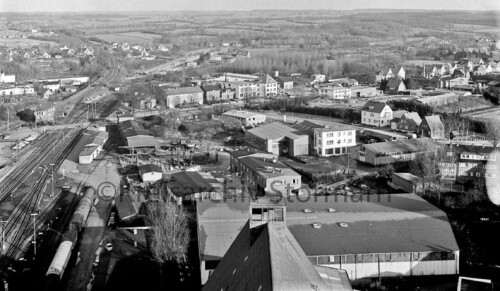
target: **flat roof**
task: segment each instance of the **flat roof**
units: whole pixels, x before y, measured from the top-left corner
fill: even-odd
[[[249,118],[257,115],[261,116],[265,116],[265,115],[253,112],[236,110],[230,110],[232,111],[228,111],[221,114],[223,115],[230,116],[241,118]]]
[[[435,147],[437,150],[438,145],[432,142],[426,138],[419,138],[415,139],[408,139],[377,143],[367,144],[362,145],[367,149],[375,153],[386,153],[409,152],[414,152],[426,150],[426,151],[431,150]]]
[[[381,253],[410,252],[459,251],[458,246],[446,214],[442,211],[415,194],[381,194],[383,195],[325,196],[313,197],[309,199],[294,196],[287,198],[286,224],[304,251],[308,256]],[[249,199],[236,198],[221,202],[204,200],[197,203],[200,254],[204,260],[216,259],[222,257],[249,217]],[[313,228],[312,223],[319,223],[321,228]],[[348,227],[341,227],[338,223],[347,223]]]

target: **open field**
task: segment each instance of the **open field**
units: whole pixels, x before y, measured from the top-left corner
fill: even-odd
[[[94,36],[107,42],[117,42],[119,43],[126,42],[132,45],[135,44],[151,44],[154,39],[162,37],[160,35],[147,33],[137,32],[129,32],[125,33],[102,34]]]
[[[484,112],[480,112],[471,114],[470,117],[475,120],[482,121],[489,121],[500,122],[500,108],[495,108],[497,109],[488,110]]]
[[[6,38],[0,40],[0,46],[6,47],[9,48],[29,48],[33,46],[45,45],[56,46],[57,44],[53,42],[46,41],[36,40],[25,38]]]

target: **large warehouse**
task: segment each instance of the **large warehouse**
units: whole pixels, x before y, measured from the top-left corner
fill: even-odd
[[[459,249],[451,227],[445,213],[415,194],[394,194],[388,195],[324,196],[309,199],[302,197],[288,197],[285,205],[264,205],[256,208],[257,203],[239,199],[218,202],[206,200],[197,204],[198,239],[202,284],[206,282],[211,271],[213,271],[247,221],[274,221],[278,218],[284,219],[287,226],[307,256],[314,264],[345,270],[352,281],[373,277],[437,275],[453,275],[459,273]]]
[[[294,156],[307,155],[309,154],[309,137],[307,133],[293,128],[278,122],[267,124],[246,131],[245,136],[246,143],[251,146],[273,154]]]
[[[155,139],[150,133],[144,130],[136,121],[132,120],[127,120],[119,123],[119,128],[122,135],[126,143],[126,146],[133,148],[148,148],[155,147],[156,144]]]

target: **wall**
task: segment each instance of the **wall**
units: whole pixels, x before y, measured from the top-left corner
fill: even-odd
[[[305,135],[297,138],[291,139],[289,139],[289,155],[292,156],[308,155],[309,153],[309,136]]]

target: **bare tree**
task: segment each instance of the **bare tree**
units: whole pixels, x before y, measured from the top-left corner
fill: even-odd
[[[429,195],[436,194],[439,201],[441,200],[441,191],[446,181],[451,179],[450,174],[450,170],[456,170],[457,155],[453,152],[452,148],[446,146],[442,146],[434,151],[427,151],[423,150],[418,154],[416,155],[415,159],[411,161],[410,166],[413,173],[417,176],[424,195]]]
[[[152,241],[151,245],[153,257],[160,265],[169,262],[184,263],[186,260],[186,256],[190,239],[190,234],[188,226],[188,217],[185,211],[173,202],[169,200],[159,199],[158,201],[150,202],[147,207],[148,211],[147,216],[148,221],[151,227]]]
[[[485,131],[486,139],[494,146],[492,147],[496,147],[499,145],[500,141],[500,122],[496,121],[489,121],[491,122],[486,122],[484,125],[484,133]]]

